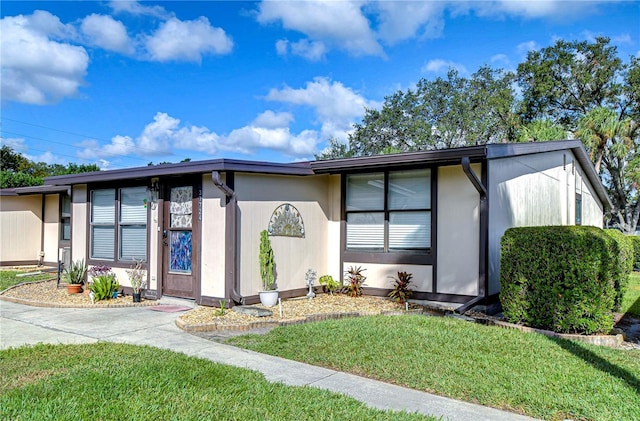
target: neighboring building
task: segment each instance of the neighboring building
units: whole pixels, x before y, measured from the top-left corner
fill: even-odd
[[[69,251],[71,235],[70,186],[37,186],[0,190],[0,266],[6,266],[43,264],[49,266],[56,266],[59,260],[64,261]]]
[[[128,286],[125,270],[132,265],[132,258],[145,260],[148,272],[147,298],[157,298],[163,295],[189,298],[206,305],[218,305],[220,298],[247,303],[257,302],[261,283],[258,266],[259,233],[266,228],[273,234],[271,238],[276,262],[277,281],[281,297],[306,295],[305,273],[309,269],[341,279],[350,265],[366,268],[365,294],[387,295],[399,270],[413,273],[414,298],[461,303],[495,297],[499,291],[499,268],[500,236],[511,226],[584,224],[602,227],[604,210],[611,204],[580,141],[487,145],[443,150],[287,164],[242,161],[222,159],[68,175],[45,179],[50,189],[71,187],[71,259],[84,259],[91,265],[105,264],[114,268],[122,285]],[[5,242],[4,195],[2,222]],[[26,205],[28,196],[19,195]]]

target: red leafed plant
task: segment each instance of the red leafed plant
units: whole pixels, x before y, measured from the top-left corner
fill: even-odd
[[[362,273],[365,270],[360,267],[351,266],[345,273],[345,285],[343,288],[343,292],[352,297],[357,297],[362,295],[362,287],[366,278]]]
[[[404,271],[397,273],[397,278],[394,278],[395,281],[393,290],[389,294],[388,296],[398,302],[404,304],[406,300],[410,298],[413,292],[409,286],[410,282],[411,284],[412,274]]]

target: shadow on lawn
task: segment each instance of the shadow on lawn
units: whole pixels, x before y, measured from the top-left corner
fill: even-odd
[[[564,349],[570,352],[577,357],[588,363],[598,370],[616,377],[624,381],[630,386],[640,395],[640,380],[632,373],[625,369],[613,364],[589,350],[585,348],[580,343],[560,338],[548,337],[548,339],[554,342]]]

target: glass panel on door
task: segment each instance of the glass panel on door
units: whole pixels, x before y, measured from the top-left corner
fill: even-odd
[[[170,211],[170,221],[169,226],[170,230],[169,273],[190,274],[192,270],[192,208],[193,186],[171,187],[169,213]]]

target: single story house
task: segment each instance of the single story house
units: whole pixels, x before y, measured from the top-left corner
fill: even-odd
[[[275,257],[278,289],[282,298],[306,295],[305,274],[309,268],[340,280],[351,265],[366,268],[365,294],[387,296],[398,270],[413,273],[414,298],[471,305],[499,294],[500,238],[507,228],[515,226],[550,225],[603,225],[603,212],[612,205],[584,148],[578,140],[539,143],[495,144],[440,150],[287,164],[220,159],[49,177],[41,192],[18,189],[14,196],[2,196],[2,241],[5,248],[8,234],[15,239],[33,235],[46,245],[46,235],[35,236],[35,228],[6,227],[5,197],[29,202],[34,219],[66,221],[65,192],[70,191],[70,228],[58,229],[60,235],[70,234],[70,259],[84,259],[91,265],[113,266],[122,286],[129,286],[125,270],[132,266],[133,259],[144,260],[148,275],[147,298],[158,298],[165,295],[192,299],[200,304],[217,306],[222,298],[234,303],[256,303],[261,285],[258,261],[260,231],[269,230]],[[29,253],[39,247],[28,246]]]
[[[67,186],[54,186],[50,185],[9,189],[0,189],[0,266],[33,265],[41,264],[56,267],[59,261],[68,261],[71,241],[71,188]]]

